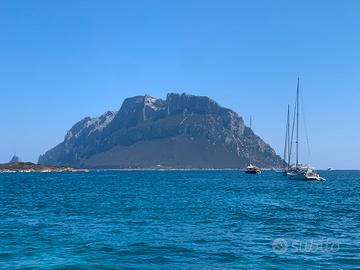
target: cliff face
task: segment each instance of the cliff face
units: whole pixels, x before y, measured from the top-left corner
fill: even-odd
[[[158,166],[181,168],[245,168],[250,162],[262,167],[280,167],[282,163],[281,158],[277,156],[272,148],[245,126],[243,119],[234,112],[221,106],[210,98],[185,94],[169,93],[165,101],[148,96],[138,96],[126,99],[118,112],[107,112],[99,117],[93,118],[88,117],[75,124],[66,135],[64,141],[38,158],[40,164],[94,168],[146,168]]]

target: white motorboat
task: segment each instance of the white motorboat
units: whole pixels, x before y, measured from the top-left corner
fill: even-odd
[[[258,167],[254,165],[250,164],[246,169],[245,173],[250,174],[259,174],[261,173],[261,169]]]

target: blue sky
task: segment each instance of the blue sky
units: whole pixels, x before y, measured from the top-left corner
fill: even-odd
[[[38,156],[62,141],[67,130],[76,122],[86,116],[96,116],[107,110],[118,110],[124,98],[145,93],[162,98],[170,91],[183,92],[210,96],[221,104],[234,110],[247,120],[252,114],[254,131],[275,148],[278,153],[282,153],[287,103],[294,103],[297,74],[301,77],[307,124],[310,138],[312,164],[321,168],[360,168],[360,129],[358,118],[360,114],[360,28],[360,1],[183,1],[65,1],[40,1],[1,0],[0,5],[0,91],[1,95],[0,118],[1,123],[0,142],[0,162],[7,162],[15,152],[24,160],[37,161]],[[305,140],[302,139],[303,148],[302,161],[308,160]]]

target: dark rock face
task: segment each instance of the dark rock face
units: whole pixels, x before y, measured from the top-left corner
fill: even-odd
[[[94,168],[149,168],[159,166],[175,168],[245,168],[250,162],[262,167],[282,167],[282,161],[272,148],[245,126],[243,119],[234,112],[221,106],[210,98],[185,94],[169,93],[165,101],[148,96],[138,96],[126,99],[118,112],[107,112],[99,117],[93,118],[88,117],[75,124],[66,135],[64,141],[38,158],[40,164]]]

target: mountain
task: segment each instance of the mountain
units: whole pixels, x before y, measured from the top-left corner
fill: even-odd
[[[16,155],[14,155],[10,161],[9,160],[8,164],[12,164],[20,162],[20,158]]]
[[[87,117],[75,124],[66,135],[63,142],[39,157],[39,164],[88,168],[152,168],[156,167],[173,168],[245,168],[250,162],[262,167],[282,167],[282,161],[272,148],[259,137],[255,135],[251,129],[245,126],[243,119],[233,111],[223,107],[208,97],[196,96],[187,94],[169,93],[164,101],[147,95],[134,97],[125,99],[119,111],[115,112],[109,111],[98,117],[93,118]]]

